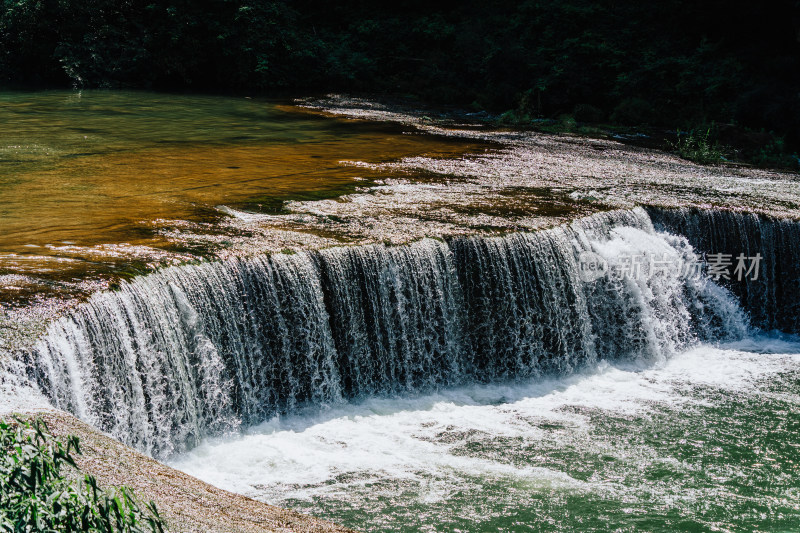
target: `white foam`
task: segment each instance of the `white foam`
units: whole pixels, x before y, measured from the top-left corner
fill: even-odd
[[[566,439],[591,432],[593,423],[580,409],[619,415],[646,415],[654,404],[703,403],[702,397],[686,394],[686,387],[704,386],[733,391],[752,389],[766,376],[800,366],[800,344],[789,339],[763,338],[721,348],[704,345],[682,353],[647,370],[638,370],[602,363],[579,374],[562,379],[500,385],[475,385],[422,396],[391,399],[371,399],[363,402],[270,421],[242,435],[205,441],[191,452],[172,459],[171,465],[219,487],[277,503],[285,499],[306,499],[351,490],[377,480],[412,481],[424,487],[424,498],[443,498],[459,484],[474,476],[489,475],[527,484],[571,490],[588,490],[587,483],[573,479],[564,473],[546,468],[517,467],[490,457],[476,457],[452,452],[471,435],[517,438],[519,447],[534,444],[546,436],[541,424],[560,424],[568,428]],[[593,482],[592,490],[610,489],[601,482]],[[759,353],[758,347],[763,345],[769,354]]]
[[[16,413],[29,413],[47,410],[51,410],[52,406],[39,390],[25,379],[19,362],[10,359],[0,364],[0,418]]]

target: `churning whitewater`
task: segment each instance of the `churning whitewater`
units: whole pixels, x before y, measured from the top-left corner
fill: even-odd
[[[204,437],[223,434],[310,406],[329,406],[356,398],[438,390],[442,387],[527,379],[548,374],[567,374],[600,360],[659,361],[699,341],[737,340],[746,334],[749,321],[731,293],[704,277],[692,278],[673,272],[657,275],[644,271],[642,276],[584,278],[580,258],[588,251],[612,266],[631,254],[657,256],[678,263],[697,259],[687,238],[655,230],[647,211],[638,208],[597,214],[550,230],[493,237],[454,238],[446,241],[426,239],[402,246],[370,245],[247,258],[172,267],[122,285],[118,291],[99,293],[53,324],[27,357],[30,377],[57,408],[64,409],[143,452],[162,457],[193,448]]]
[[[225,489],[277,505],[290,506],[365,531],[592,531],[794,531],[800,514],[800,499],[795,476],[800,433],[797,418],[800,348],[796,339],[757,335],[745,341],[716,346],[701,344],[647,367],[601,361],[569,376],[448,388],[434,393],[367,399],[328,409],[277,417],[232,437],[210,438],[191,451],[169,459],[171,466]]]

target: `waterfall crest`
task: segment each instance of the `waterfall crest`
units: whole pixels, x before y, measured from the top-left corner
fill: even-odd
[[[623,254],[652,254],[684,261],[695,253],[686,238],[656,232],[646,211],[638,209],[597,214],[551,230],[494,237],[467,237],[443,241],[428,238],[408,245],[347,247],[172,267],[125,284],[117,291],[100,293],[53,324],[29,355],[29,373],[56,407],[65,409],[140,450],[160,457],[188,449],[203,437],[250,425],[308,404],[325,405],[368,395],[428,390],[443,385],[525,378],[545,373],[565,373],[599,359],[655,360],[697,341],[742,336],[748,327],[744,314],[728,292],[705,279],[690,280],[673,273],[617,278],[606,276],[587,281],[581,271],[581,254],[590,253],[611,265]]]

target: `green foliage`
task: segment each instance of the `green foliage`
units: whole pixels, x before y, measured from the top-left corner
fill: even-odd
[[[783,137],[777,137],[772,139],[768,144],[760,148],[756,154],[750,159],[754,164],[762,167],[781,168],[795,170],[800,170],[800,157],[795,153],[788,152]]]
[[[724,160],[725,152],[718,142],[713,140],[711,134],[711,128],[704,131],[693,130],[687,133],[678,132],[677,140],[671,144],[671,148],[682,158],[702,164],[711,164],[718,163]]]
[[[65,473],[66,468],[77,471],[74,455],[81,454],[78,437],[72,436],[62,441],[49,434],[45,423],[38,419],[32,422],[18,420],[14,423],[0,422],[0,532],[71,532],[78,531],[112,533],[164,532],[165,526],[153,502],[141,506],[129,489],[123,487],[113,490],[102,490],[92,476],[86,475],[82,479],[70,480]]]

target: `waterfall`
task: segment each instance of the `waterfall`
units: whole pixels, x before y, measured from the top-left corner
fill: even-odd
[[[800,333],[800,222],[755,214],[723,210],[690,208],[674,209],[653,207],[648,210],[657,229],[685,236],[694,248],[700,253],[729,254],[734,260],[740,253],[750,258],[759,253],[762,257],[758,279],[752,280],[752,276],[739,280],[737,276],[729,280],[720,280],[722,284],[737,296],[750,315],[754,325],[767,330],[779,330],[791,333]]]
[[[585,253],[613,268],[622,256],[656,255],[679,262],[691,260],[695,254],[687,238],[656,232],[646,211],[638,209],[597,214],[550,230],[493,237],[464,237],[447,240],[425,239],[406,245],[345,247],[171,267],[122,285],[118,291],[98,293],[53,324],[27,357],[30,375],[56,407],[63,408],[144,452],[161,457],[193,447],[201,437],[234,430],[307,405],[322,406],[364,396],[429,390],[445,385],[527,378],[545,373],[566,373],[599,359],[657,360],[696,341],[742,336],[747,328],[745,317],[729,292],[704,278],[690,279],[671,271],[657,276],[643,264],[644,276],[586,278],[582,270]]]

